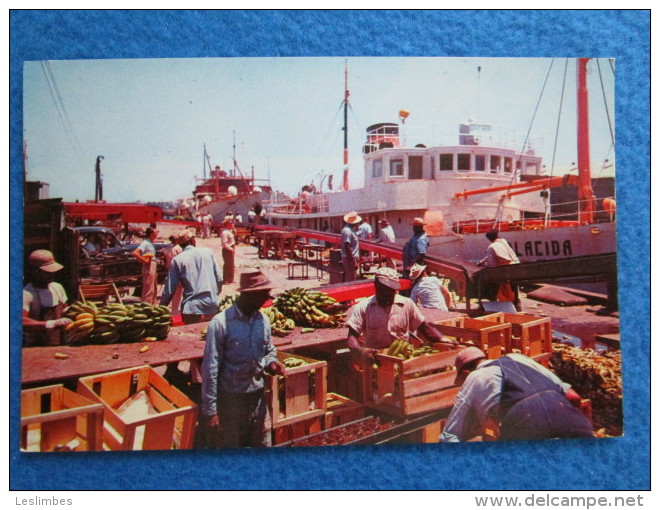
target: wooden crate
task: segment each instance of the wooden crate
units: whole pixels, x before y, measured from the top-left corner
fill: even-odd
[[[451,408],[460,387],[453,384],[457,374],[454,368],[456,355],[461,349],[448,349],[441,352],[405,360],[382,353],[375,354],[380,367],[375,368],[369,364],[365,365],[363,373],[363,401],[366,406],[397,416],[407,416],[430,411]]]
[[[324,421],[324,415],[318,415],[310,418],[306,418],[301,420],[284,425],[280,425],[272,429],[272,442],[273,446],[281,445],[306,436],[320,432],[324,429],[323,425]]]
[[[298,367],[286,368],[283,376],[266,376],[266,384],[270,414],[273,428],[290,425],[296,422],[324,415],[326,407],[327,387],[327,363],[302,356],[281,352],[277,352],[280,363],[290,356],[304,360],[306,364]]]
[[[328,393],[327,398],[326,410],[323,422],[323,429],[327,429],[354,421],[364,417],[364,405],[341,395],[334,393]]]
[[[544,353],[552,352],[552,333],[551,318],[547,317],[536,317],[520,314],[499,312],[480,317],[477,319],[501,323],[511,323],[512,335],[511,349],[517,349],[523,354],[530,357],[535,357]]]
[[[138,367],[84,377],[78,380],[78,393],[104,405],[103,448],[109,450],[142,450],[187,449],[192,448],[198,410],[196,405],[149,366]],[[132,418],[126,418],[119,414],[118,409],[129,398],[144,390],[146,395],[156,412],[154,414]]]
[[[450,319],[433,322],[434,326],[445,336],[456,340],[462,343],[466,343],[471,344],[483,350],[488,359],[495,359],[500,357],[506,353],[511,352],[512,326],[508,323],[501,323],[462,316]]]
[[[90,400],[67,389],[61,384],[21,391],[21,425],[20,448],[26,451],[101,451],[102,439],[103,405]]]

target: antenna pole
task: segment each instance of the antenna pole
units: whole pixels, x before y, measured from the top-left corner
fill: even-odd
[[[345,84],[344,107],[344,124],[343,128],[344,134],[344,146],[343,159],[344,165],[342,185],[343,190],[349,190],[349,168],[348,139],[347,113],[349,103],[348,76],[347,60],[345,66]]]

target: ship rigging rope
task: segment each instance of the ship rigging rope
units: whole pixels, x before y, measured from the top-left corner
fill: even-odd
[[[48,87],[57,112],[67,137],[80,164],[83,165],[82,148],[77,138],[56,81],[54,74],[50,65],[49,61],[45,60],[40,62],[46,81]]]
[[[603,101],[608,122],[612,144],[613,147],[615,143],[615,138],[608,106],[604,86],[600,65],[600,62],[597,58],[597,64],[601,89],[603,97]]]
[[[567,76],[568,64],[568,57],[565,62],[564,73],[562,84],[562,88],[561,92],[559,109],[558,113],[556,129],[552,155],[552,160],[550,172],[550,177],[554,176],[555,160],[556,156],[560,125],[561,119],[561,115],[563,108],[564,96]]]

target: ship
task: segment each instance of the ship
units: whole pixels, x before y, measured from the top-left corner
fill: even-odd
[[[281,202],[288,199],[287,195],[272,189],[269,179],[256,179],[253,166],[249,175],[244,175],[235,158],[235,141],[234,148],[233,166],[229,169],[216,165],[211,169],[210,158],[204,145],[204,177],[199,179],[192,193],[192,205],[186,199],[185,205],[190,204],[189,211],[193,214],[199,213],[203,214],[210,213],[215,224],[221,223],[227,215],[240,216],[243,223],[248,223],[249,218],[259,222],[267,213],[266,203]],[[209,176],[205,177],[208,164]]]
[[[364,188],[348,189],[346,137],[344,147],[344,175],[340,191],[320,193],[303,189],[295,204],[273,205],[270,222],[277,225],[339,233],[343,225],[343,215],[354,210],[370,224],[376,235],[379,228],[378,219],[387,219],[394,229],[397,241],[403,243],[412,235],[411,225],[414,218],[424,218],[430,242],[429,253],[447,260],[476,262],[483,257],[488,243],[484,235],[488,230],[498,229],[515,250],[522,263],[616,252],[616,206],[613,183],[610,188],[612,195],[597,198],[592,191],[588,123],[587,66],[589,59],[577,59],[578,149],[578,175],[546,176],[541,158],[528,142],[522,151],[499,141],[488,124],[465,121],[458,126],[454,145],[426,146],[420,143],[409,148],[400,133],[409,112],[401,109],[399,116],[401,123],[385,122],[368,126],[362,148],[364,163]],[[562,215],[552,213],[551,196],[552,188],[573,188],[576,198],[572,205],[564,206]],[[348,101],[348,88],[346,84],[344,107]]]

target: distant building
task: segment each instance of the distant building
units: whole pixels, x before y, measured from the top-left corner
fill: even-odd
[[[37,181],[25,181],[25,200],[28,202],[37,200],[46,199],[50,198],[49,193],[49,184],[45,182]]]

